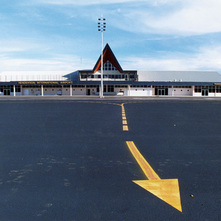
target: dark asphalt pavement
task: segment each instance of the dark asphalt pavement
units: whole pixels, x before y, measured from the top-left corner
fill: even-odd
[[[33,100],[0,100],[0,141],[0,220],[20,221],[25,220],[73,220],[80,221],[95,220],[110,221],[177,220],[217,221],[221,219],[221,101],[211,100],[151,100],[147,101],[137,100],[125,101],[116,100],[90,101],[58,100]],[[179,178],[181,200],[183,212],[180,212],[135,184],[131,181],[146,179],[144,174],[126,146],[126,141],[134,141],[137,147],[159,176],[163,179]],[[122,131],[122,121],[121,108],[120,103],[124,103],[129,131]]]

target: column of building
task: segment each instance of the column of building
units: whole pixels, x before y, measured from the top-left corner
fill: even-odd
[[[42,84],[41,87],[41,96],[44,96],[44,88]]]
[[[13,87],[13,96],[16,96],[16,89],[14,84]]]

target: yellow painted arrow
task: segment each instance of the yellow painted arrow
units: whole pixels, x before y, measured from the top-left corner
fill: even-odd
[[[179,187],[178,179],[160,179],[160,178],[141,154],[135,145],[133,141],[126,141],[127,145],[131,152],[134,157],[140,166],[144,173],[148,179],[149,180],[145,180],[133,181],[135,183],[151,193],[167,203],[181,212],[182,212]]]

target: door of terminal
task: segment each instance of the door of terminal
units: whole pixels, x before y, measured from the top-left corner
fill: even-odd
[[[155,95],[160,96],[168,95],[168,88],[155,88]]]
[[[209,90],[207,89],[202,89],[202,96],[208,96],[209,94]]]
[[[159,96],[164,95],[165,95],[165,89],[158,89],[158,95],[161,95]]]
[[[91,95],[91,89],[87,89],[87,95]]]
[[[4,89],[4,95],[9,96],[10,96],[10,89]]]

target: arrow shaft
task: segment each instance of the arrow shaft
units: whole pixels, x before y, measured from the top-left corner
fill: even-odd
[[[153,169],[150,165],[141,154],[135,145],[133,141],[126,141],[127,145],[131,152],[134,157],[140,166],[146,176],[149,180],[161,180],[160,178]]]

